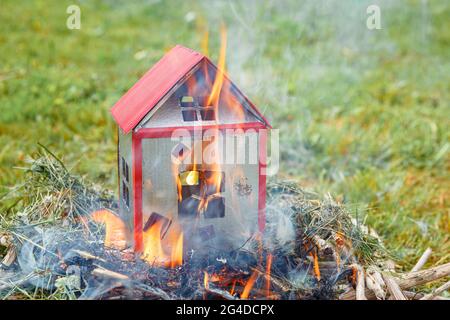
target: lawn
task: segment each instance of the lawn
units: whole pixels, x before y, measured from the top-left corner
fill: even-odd
[[[220,45],[219,26],[224,23],[228,31],[227,70],[230,76],[267,116],[280,133],[281,166],[278,178],[295,180],[301,185],[322,195],[328,192],[350,207],[379,233],[404,270],[410,269],[427,246],[435,251],[428,264],[448,262],[450,255],[449,229],[450,109],[450,5],[445,1],[234,1],[18,1],[2,0],[0,15],[0,194],[4,194],[23,178],[24,160],[36,152],[38,142],[48,147],[77,173],[110,189],[116,189],[116,126],[108,110],[132,84],[170,48],[178,43],[201,51],[206,29],[209,34],[209,54],[216,62]],[[382,30],[369,30],[366,26],[366,7],[373,3],[380,5]],[[68,30],[66,9],[72,3],[81,7],[81,30]],[[0,205],[1,215],[7,219],[19,209],[3,198]]]

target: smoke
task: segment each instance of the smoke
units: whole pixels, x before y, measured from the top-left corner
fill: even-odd
[[[201,2],[201,11],[196,13],[197,19],[206,19],[209,30],[211,45],[218,42],[218,26],[222,21],[226,24],[228,31],[227,70],[231,78],[265,114],[274,127],[280,129],[280,146],[283,171],[289,173],[303,172],[312,164],[318,162],[314,145],[320,144],[321,135],[308,131],[317,119],[333,119],[341,113],[355,108],[354,102],[357,94],[353,88],[366,79],[368,71],[372,70],[380,63],[379,56],[391,56],[396,53],[396,45],[386,30],[406,5],[401,2],[379,0],[349,1],[326,0],[312,1],[215,1]],[[367,28],[366,21],[368,16],[366,10],[369,5],[376,5],[381,8],[382,30],[373,31]],[[426,22],[426,14],[422,18]],[[215,50],[210,50],[214,56]],[[357,161],[357,154],[353,161]]]

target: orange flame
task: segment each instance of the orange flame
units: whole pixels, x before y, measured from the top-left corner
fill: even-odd
[[[163,223],[161,222],[157,222],[146,231],[143,233],[144,250],[141,258],[151,264],[175,268],[183,263],[183,233],[177,233],[177,231],[172,231],[167,237],[167,246],[171,246],[171,251],[170,255],[165,252],[161,238],[161,234]]]
[[[173,248],[171,254],[171,268],[174,268],[183,264],[183,233],[180,233],[174,247]]]
[[[233,295],[234,295],[235,291],[236,284],[237,280],[235,278],[232,282],[232,286],[230,290],[230,294]]]
[[[248,280],[240,297],[242,298],[240,299],[247,299],[258,277],[258,274],[256,270],[255,270],[252,274]]]
[[[116,215],[112,212],[107,210],[99,210],[92,213],[92,218],[94,222],[104,224],[105,226],[105,234],[104,243],[105,247],[109,247],[121,250],[127,248],[128,237],[129,235],[126,227],[124,222]]]
[[[311,251],[311,255],[313,258],[313,265],[314,273],[316,277],[316,278],[319,282],[321,279],[321,275],[319,265],[318,256],[316,252],[315,251]]]
[[[216,116],[218,120],[219,114],[219,102],[224,82],[225,74],[226,51],[227,43],[227,33],[226,29],[223,24],[220,31],[221,37],[221,45],[219,55],[219,60],[217,66],[217,70],[213,85],[212,86],[211,92],[208,98],[207,103],[208,106],[214,106]],[[216,157],[213,167],[214,172],[210,179],[216,190],[216,194],[220,192],[220,187],[222,178],[221,169],[219,163],[219,152],[218,131],[218,127],[215,127],[216,133],[212,138],[213,149]],[[208,204],[208,199],[207,201],[201,205],[206,209]],[[211,181],[207,182],[211,184]]]
[[[219,55],[219,59],[217,67],[217,72],[213,86],[207,102],[208,105],[211,105],[217,108],[223,84],[224,77],[225,73],[226,49],[227,43],[227,34],[226,29],[223,25],[221,28],[221,46]]]
[[[161,235],[162,223],[157,222],[146,231],[143,235],[144,251],[143,249],[142,259],[146,261],[151,264],[162,265],[166,265],[170,263],[168,257],[164,253],[162,246],[161,239]]]

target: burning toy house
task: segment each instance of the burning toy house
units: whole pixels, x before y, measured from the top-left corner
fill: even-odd
[[[241,244],[252,235],[263,230],[265,222],[266,178],[264,173],[266,156],[266,136],[270,125],[254,104],[229,80],[224,71],[224,57],[220,59],[218,68],[205,56],[193,50],[177,45],[149,70],[112,108],[111,112],[118,125],[118,158],[120,199],[119,204],[120,214],[132,233],[130,243],[136,252],[162,251],[160,247],[154,248],[155,238],[173,238],[178,251],[183,251],[183,245],[193,247],[207,243],[223,247]],[[151,249],[147,244],[152,242]]]
[[[266,165],[267,135],[270,125],[257,109],[224,73],[224,54],[222,50],[217,68],[205,55],[177,45],[137,82],[111,109],[118,127],[119,206],[114,198],[84,185],[80,179],[71,175],[60,161],[50,153],[36,160],[31,167],[30,183],[24,184],[36,188],[37,200],[26,209],[40,219],[56,206],[65,219],[63,224],[45,228],[31,221],[20,237],[23,243],[17,255],[22,277],[35,287],[52,291],[70,288],[81,298],[204,299],[272,299],[335,298],[338,284],[346,283],[352,295],[353,285],[357,288],[366,281],[354,252],[363,243],[364,253],[375,252],[376,241],[355,227],[349,214],[331,199],[322,204],[290,183],[266,183]],[[16,255],[14,246],[1,262],[12,264]],[[377,290],[377,297],[384,297],[383,289]]]

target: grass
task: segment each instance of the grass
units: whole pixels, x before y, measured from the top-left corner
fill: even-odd
[[[279,176],[297,180],[304,186],[322,193],[330,192],[347,205],[357,208],[384,239],[387,247],[397,256],[401,268],[409,270],[428,245],[435,250],[429,264],[448,261],[450,256],[449,235],[450,146],[449,139],[450,63],[448,59],[450,5],[443,1],[320,1],[300,3],[293,1],[195,2],[175,1],[35,1],[20,5],[15,1],[4,0],[0,12],[0,164],[0,195],[23,179],[22,172],[13,167],[22,167],[28,155],[37,152],[37,142],[44,144],[66,163],[77,163],[73,170],[112,190],[116,189],[116,125],[107,111],[135,81],[172,46],[178,43],[200,50],[203,32],[208,28],[210,36],[210,51],[213,61],[217,59],[219,43],[219,25],[222,20],[228,27],[228,70],[231,77],[266,114],[275,128],[279,128],[282,165]],[[366,7],[374,2],[378,3],[382,11],[382,30],[368,30],[365,25]],[[81,5],[82,30],[66,29],[66,7],[74,3]],[[15,211],[10,201],[1,200],[2,217],[12,217]]]

